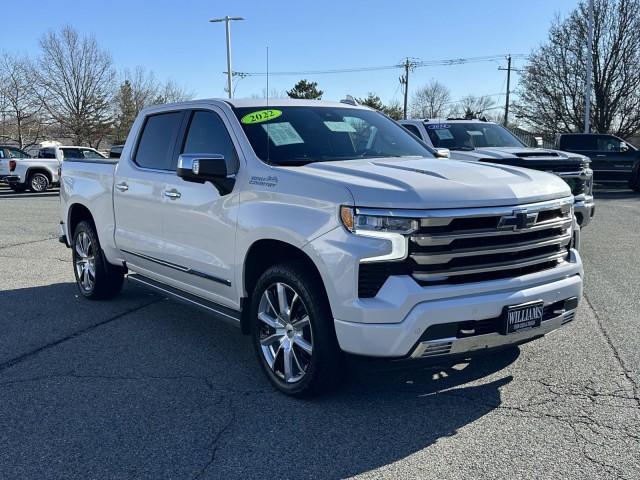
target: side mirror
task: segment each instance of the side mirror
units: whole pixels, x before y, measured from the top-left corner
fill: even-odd
[[[224,156],[219,154],[183,154],[178,157],[177,175],[185,180],[199,183],[203,183],[207,181],[212,181],[226,179],[235,173],[232,166]]]
[[[628,145],[624,142],[621,142],[619,147],[621,152],[627,152],[629,149]]]
[[[450,150],[447,148],[435,148],[435,154],[436,158],[450,158]]]

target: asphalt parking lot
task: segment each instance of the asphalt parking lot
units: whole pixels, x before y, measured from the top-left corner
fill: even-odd
[[[215,321],[196,310],[158,297],[128,283],[117,300],[101,303],[80,299],[74,284],[69,250],[57,242],[58,200],[56,191],[42,195],[16,194],[0,186],[0,479],[240,478],[577,478],[640,478],[640,195],[627,191],[598,191],[596,220],[583,232],[582,252],[586,271],[586,294],[576,321],[545,339],[522,346],[519,351],[445,368],[379,372],[368,367],[354,366],[350,381],[339,392],[311,401],[292,400],[274,391],[257,367],[248,339],[230,326]]]

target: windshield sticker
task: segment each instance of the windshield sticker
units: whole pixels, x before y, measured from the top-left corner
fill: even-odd
[[[288,122],[281,122],[277,123],[262,125],[262,128],[266,131],[268,136],[275,146],[279,146],[304,143],[304,140],[299,135],[292,125]]]
[[[274,109],[266,109],[253,112],[243,116],[240,123],[247,124],[253,124],[260,123],[274,119],[282,115],[282,111]]]
[[[336,132],[341,132],[354,133],[357,131],[353,126],[346,122],[338,121],[324,121],[325,126],[331,131]]]
[[[451,132],[447,129],[437,129],[436,128],[435,133],[440,140],[449,140],[454,139],[454,137]]]
[[[432,130],[445,129],[449,129],[451,126],[448,124],[430,124],[426,126],[426,128]]]
[[[483,132],[475,130],[467,130],[467,133],[471,136],[483,136]]]

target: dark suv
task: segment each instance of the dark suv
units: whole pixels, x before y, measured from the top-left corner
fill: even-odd
[[[555,142],[558,149],[582,154],[591,158],[591,168],[594,172],[594,182],[619,186],[626,184],[635,191],[640,191],[640,151],[636,147],[616,136],[607,134],[560,134]]]

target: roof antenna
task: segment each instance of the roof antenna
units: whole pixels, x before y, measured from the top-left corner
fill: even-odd
[[[266,104],[267,110],[269,107],[269,48],[270,47],[266,46]],[[267,163],[270,163],[270,145],[269,128],[269,124],[267,121],[266,125],[267,137],[266,141],[267,143]]]

